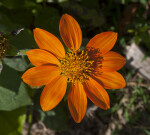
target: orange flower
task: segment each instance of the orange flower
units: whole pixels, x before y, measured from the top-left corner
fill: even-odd
[[[109,89],[119,89],[125,87],[126,84],[124,79],[121,74],[116,71],[122,68],[125,63],[125,58],[116,52],[110,51],[113,47],[117,39],[117,33],[111,32],[104,32],[97,35],[91,39],[87,45],[85,50],[81,51],[80,48],[82,40],[82,33],[79,25],[74,18],[67,14],[66,14],[61,17],[59,28],[61,37],[66,45],[71,51],[66,54],[63,46],[61,42],[55,36],[48,32],[39,28],[34,29],[34,34],[35,40],[40,49],[34,49],[27,52],[27,55],[31,63],[36,66],[28,70],[22,75],[23,81],[32,86],[39,86],[46,85],[41,95],[40,99],[40,103],[43,111],[48,111],[54,108],[63,98],[66,92],[67,82],[71,82],[72,85],[69,91],[68,98],[68,103],[69,109],[74,120],[78,123],[82,120],[86,112],[87,106],[87,96],[95,104],[101,108],[106,110],[110,108],[110,104],[109,97],[107,93],[104,88]]]

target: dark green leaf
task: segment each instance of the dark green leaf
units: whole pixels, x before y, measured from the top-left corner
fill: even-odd
[[[19,9],[13,9],[10,14],[9,12],[6,14],[9,14],[9,17],[14,23],[19,24],[25,28],[29,28],[31,26],[33,19],[33,15],[32,10],[28,9],[29,10]]]
[[[56,130],[66,130],[68,128],[67,124],[68,120],[67,111],[65,109],[65,105],[64,107],[63,103],[60,103],[56,108],[50,111],[45,112],[41,111],[41,117],[42,115],[41,119],[46,125],[48,128]]]
[[[19,34],[14,37],[13,36],[10,40],[10,44],[14,46],[18,49],[25,49],[29,48],[30,49],[35,47],[38,48],[38,46],[36,44],[34,40],[33,33],[28,29],[24,29],[26,30],[21,31]]]
[[[7,55],[12,56],[16,56],[18,52],[18,50],[15,46],[11,45],[9,45],[9,48],[7,52]]]
[[[19,9],[32,6],[34,5],[36,0],[1,0],[2,5],[10,9]]]
[[[81,20],[85,22],[82,24],[92,27],[99,27],[103,24],[105,23],[105,19],[102,13],[100,12],[98,13],[96,9],[95,11],[95,8],[90,9],[79,4],[75,2],[71,1],[69,2],[68,2],[60,4],[66,11],[66,9],[69,10],[71,12],[77,14],[75,15],[79,17],[78,18],[76,17],[77,18],[73,17],[80,23],[80,19]]]
[[[83,0],[81,1],[83,6],[85,6],[90,9],[99,9],[99,1],[97,0],[91,1]]]
[[[8,17],[8,15],[7,17],[4,13],[3,15],[0,11],[0,32],[8,33],[14,30],[14,29],[21,28],[21,25],[16,24],[12,22],[11,21]]]
[[[38,27],[44,29],[48,31],[56,36],[59,35],[59,24],[60,18],[58,10],[54,8],[50,7],[45,7],[47,8],[41,8],[38,12],[35,19],[35,27]]]

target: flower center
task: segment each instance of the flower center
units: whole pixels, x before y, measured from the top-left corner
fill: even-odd
[[[8,48],[8,42],[6,38],[4,37],[2,33],[0,33],[0,59],[1,61],[3,57],[4,58],[7,52]]]
[[[82,82],[89,78],[89,76],[91,76],[95,74],[96,73],[95,69],[101,66],[97,63],[99,63],[95,58],[97,57],[92,57],[93,53],[92,55],[93,51],[91,54],[91,49],[89,50],[81,51],[79,50],[71,52],[66,54],[65,58],[61,59],[60,61],[61,65],[60,63],[60,68],[61,74],[63,74],[68,78],[68,82],[72,82],[72,83],[76,81],[74,80],[80,80],[78,81]],[[102,59],[101,58],[100,63],[102,63]]]

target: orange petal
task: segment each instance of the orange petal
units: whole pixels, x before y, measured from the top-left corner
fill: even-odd
[[[40,49],[43,49],[48,51],[52,53],[58,57],[59,58],[65,57],[65,52],[64,48],[62,44],[55,36],[48,32],[42,29],[38,28],[34,29],[34,37],[36,42]]]
[[[78,81],[77,81],[73,84],[72,85],[68,95],[68,103],[69,109],[73,118],[76,123],[80,123],[84,116],[86,112],[87,104],[87,97],[85,92],[83,88],[83,85]]]
[[[23,81],[28,84],[32,86],[40,86],[45,85],[52,79],[57,76],[59,76],[60,72],[58,67],[56,66],[40,66],[38,67],[34,67],[27,70],[22,76]]]
[[[96,77],[98,76],[95,77],[100,80],[104,86],[104,88],[109,89],[119,89],[125,87],[126,83],[124,79],[121,74],[115,71],[113,72],[103,72],[100,76]]]
[[[26,53],[29,59],[33,65],[38,66],[49,64],[54,64],[59,65],[60,64],[57,58],[52,54],[51,53],[44,50],[38,49],[34,49],[32,50],[26,52]]]
[[[122,68],[126,62],[125,58],[119,54],[115,52],[111,51],[103,55],[103,59],[104,59],[102,62],[102,70],[105,71],[114,71],[118,70]]]
[[[67,47],[71,50],[78,50],[80,48],[82,40],[82,32],[78,23],[73,17],[67,14],[66,14],[62,16],[60,22],[59,28],[60,34],[63,40]]]
[[[92,38],[89,42],[86,47],[88,48],[92,47],[97,49],[98,48],[102,54],[102,55],[106,53],[111,50],[116,42],[117,38],[117,33],[111,32],[112,31],[108,32],[104,32],[97,35]]]
[[[87,80],[83,83],[84,89],[87,95],[92,102],[101,108],[106,110],[110,108],[110,105],[109,96],[105,90],[100,84],[101,83],[98,83],[95,79],[89,78],[89,80]]]
[[[67,85],[67,80],[65,76],[61,75],[55,78],[52,78],[54,79],[50,82],[46,86],[42,92],[40,99],[40,103],[43,110],[44,111],[48,111],[52,109],[61,101],[65,94]]]

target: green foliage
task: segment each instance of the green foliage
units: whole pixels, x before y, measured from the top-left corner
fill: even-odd
[[[19,34],[14,37],[11,38],[9,42],[10,44],[14,46],[18,49],[25,49],[30,48],[28,49],[32,48],[37,47],[34,40],[33,36],[33,32],[32,34],[31,30],[27,29],[24,30],[19,33]]]
[[[32,4],[36,1],[34,0],[20,0],[22,1],[18,0],[1,0],[2,5],[8,8],[9,9],[20,9],[24,8],[29,7],[32,5],[34,5]]]
[[[64,131],[68,129],[68,114],[67,110],[68,110],[67,102],[66,100],[62,100],[61,103],[60,103],[53,109],[49,111],[44,112],[41,108],[40,103],[40,96],[43,88],[41,89],[36,91],[34,97],[34,110],[38,110],[39,114],[39,116],[38,116],[40,120],[44,123],[45,123],[46,127],[47,127],[54,130],[60,131]]]
[[[19,56],[12,59],[13,58],[4,58],[3,61],[6,65],[13,69],[17,71],[24,71],[28,68],[30,64],[26,56]]]
[[[144,132],[147,134],[145,135],[150,135],[150,131],[149,131],[145,129]]]
[[[62,103],[60,104],[54,109],[50,111],[45,112],[41,111],[41,120],[45,123],[48,128],[53,129],[59,131],[59,130],[63,131],[62,130],[64,131],[68,129],[68,124],[67,126],[68,118],[65,108],[66,106],[65,107]]]
[[[59,35],[59,26],[60,16],[58,10],[52,7],[44,7],[46,8],[41,7],[35,16],[35,27],[38,27],[46,30],[51,32],[51,33],[55,35]]]
[[[63,7],[64,10],[68,10],[70,12],[76,12],[77,16],[82,19],[77,20],[79,19],[76,20],[80,23],[81,26],[82,24],[85,25],[85,23],[87,23],[86,26],[91,28],[88,29],[90,29],[94,27],[99,27],[103,24],[105,23],[105,19],[103,15],[102,13],[101,15],[100,11],[98,14],[97,10],[94,9],[97,7],[98,10],[98,6],[97,2],[98,4],[98,1],[96,0],[91,2],[89,1],[81,1],[83,2],[81,4],[76,3],[78,2],[69,1],[71,2],[60,3],[61,7]],[[94,4],[95,5],[97,5],[95,8]],[[92,5],[94,8],[93,10]],[[86,22],[91,22],[89,23]],[[86,2],[86,6],[85,4]]]
[[[29,105],[31,104],[31,100],[28,94],[28,90],[32,90],[27,85],[22,82],[21,81],[20,77],[16,71],[4,64],[3,65],[3,69],[0,76],[0,106],[0,110],[6,110],[8,111],[13,110],[20,107],[24,106]]]
[[[18,52],[18,49],[14,46],[9,44],[9,49],[8,47],[7,55],[14,56],[16,56]]]
[[[0,32],[8,33],[17,28],[21,27],[21,26],[10,21],[10,20],[7,15],[4,14],[0,12]]]
[[[13,111],[0,111],[0,128],[1,126],[0,130],[0,134],[3,135],[21,135],[22,133],[22,129],[25,122],[26,116],[26,109],[24,108],[21,108],[17,109]]]

